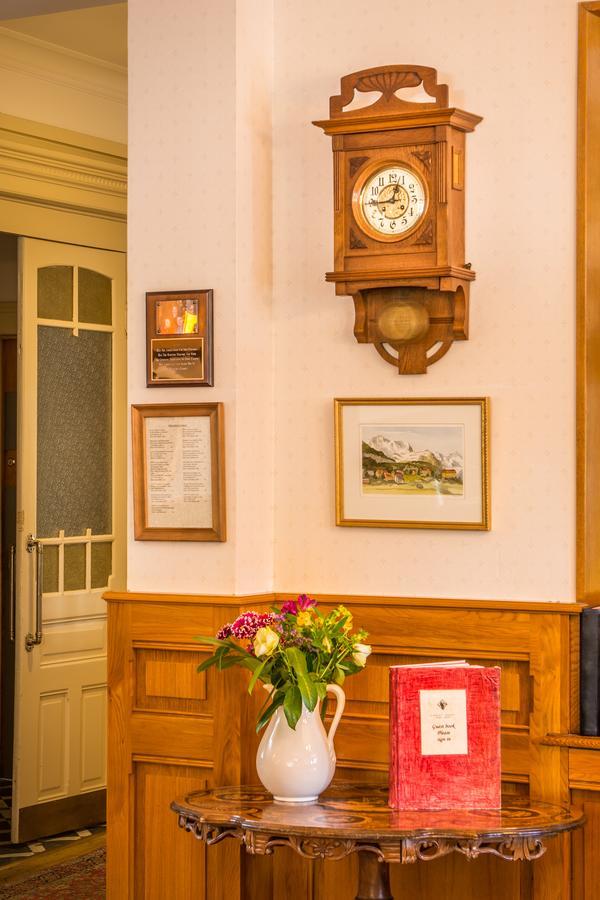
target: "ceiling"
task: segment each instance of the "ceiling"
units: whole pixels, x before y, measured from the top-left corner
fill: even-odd
[[[2,21],[2,27],[72,50],[100,59],[106,62],[126,67],[127,63],[127,3],[118,3],[68,11],[19,18]]]

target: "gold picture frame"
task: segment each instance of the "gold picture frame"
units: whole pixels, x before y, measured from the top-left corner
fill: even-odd
[[[136,540],[171,541],[226,541],[224,414],[222,402],[198,404],[153,404],[132,406],[132,436],[134,503],[134,534]]]
[[[470,398],[339,398],[334,400],[336,524],[340,526],[365,527],[476,530],[489,530],[491,526],[490,507],[489,441],[490,402],[488,397]]]

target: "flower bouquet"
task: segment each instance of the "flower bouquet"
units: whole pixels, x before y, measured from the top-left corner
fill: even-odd
[[[281,706],[290,729],[295,729],[305,707],[311,713],[321,700],[321,717],[325,719],[328,684],[342,685],[347,676],[361,672],[372,649],[365,641],[368,633],[362,629],[353,632],[353,616],[342,604],[325,614],[318,608],[317,601],[302,593],[296,600],[288,600],[268,613],[246,612],[221,628],[215,638],[199,636],[198,640],[216,646],[215,652],[198,667],[199,673],[214,665],[221,670],[237,665],[248,668],[252,673],[247,691],[251,694],[258,682],[271,687],[258,716],[256,730],[260,732]]]

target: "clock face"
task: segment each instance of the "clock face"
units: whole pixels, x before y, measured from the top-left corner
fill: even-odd
[[[423,218],[427,205],[427,197],[424,183],[420,176],[402,164],[385,164],[368,177],[361,188],[358,200],[359,222],[363,228],[374,237],[388,241],[400,239],[415,228]]]

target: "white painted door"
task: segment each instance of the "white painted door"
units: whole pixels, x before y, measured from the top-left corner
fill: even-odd
[[[125,587],[126,471],[126,354],[125,343],[126,298],[125,254],[21,238],[18,355],[18,444],[16,585],[17,589],[17,637],[12,840],[21,841],[75,827],[101,799],[106,783],[106,612],[102,594],[107,587]]]

